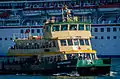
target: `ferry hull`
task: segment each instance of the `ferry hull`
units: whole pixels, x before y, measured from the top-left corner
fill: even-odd
[[[66,73],[66,75],[69,74],[74,71],[74,72],[78,72],[81,76],[92,76],[105,75],[109,75],[110,71],[110,65],[109,65],[111,61],[110,59],[105,59],[104,64],[98,64],[94,65],[96,64],[90,65],[80,64],[81,60],[80,61],[78,60],[73,60],[69,61],[71,60],[66,61],[56,62],[57,63],[46,64],[46,69],[44,66],[36,65],[32,66],[34,65],[27,65],[22,66],[18,65],[14,65],[14,70],[12,67],[13,65],[9,66],[11,65],[4,65],[1,67],[0,74],[30,74],[34,75],[32,74],[39,75],[37,74],[47,75],[51,75],[59,73]],[[26,69],[25,67],[26,66]]]

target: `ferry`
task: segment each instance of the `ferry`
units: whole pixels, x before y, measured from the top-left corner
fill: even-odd
[[[14,74],[18,73],[31,74],[36,74],[49,75],[61,73],[66,73],[70,74],[74,72],[78,73],[81,76],[92,76],[105,75],[109,75],[110,71],[111,64],[111,60],[110,58],[102,59],[97,57],[96,52],[96,51],[92,49],[92,45],[90,39],[92,39],[93,35],[92,37],[90,30],[91,30],[91,24],[87,22],[79,22],[77,16],[71,16],[71,10],[66,7],[68,6],[64,6],[62,9],[62,21],[56,22],[58,21],[55,21],[54,17],[45,21],[43,32],[43,36],[42,37],[38,36],[32,36],[28,29],[28,32],[27,30],[28,38],[19,38],[14,40],[14,46],[11,46],[8,51],[7,56],[8,56],[6,61],[3,61],[2,60],[0,73],[7,74]],[[14,59],[8,59],[12,57]]]
[[[13,38],[14,35],[17,35],[16,39],[18,39],[20,37],[24,38],[27,37],[26,31],[29,30],[33,36],[42,36],[43,34],[42,29],[43,31],[43,24],[44,20],[48,19],[49,17],[54,16],[56,17],[56,20],[61,20],[61,11],[62,4],[64,4],[68,5],[69,8],[72,9],[72,15],[77,16],[80,22],[89,21],[91,21],[91,32],[94,37],[91,41],[92,45],[93,43],[92,47],[98,51],[97,54],[99,56],[117,56],[119,57],[120,55],[119,50],[120,52],[119,46],[120,48],[120,42],[119,44],[120,36],[119,34],[120,30],[120,13],[119,15],[120,1],[118,0],[97,0],[99,1],[91,0],[47,0],[16,0],[18,1],[10,0],[3,0],[5,1],[0,1],[0,56],[4,56],[7,54],[8,50],[8,48],[12,45],[14,45]],[[90,19],[92,20],[87,20]]]

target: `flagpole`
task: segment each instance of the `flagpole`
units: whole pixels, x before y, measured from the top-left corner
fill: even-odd
[[[62,9],[62,22],[64,22],[64,18],[63,11],[63,7]]]

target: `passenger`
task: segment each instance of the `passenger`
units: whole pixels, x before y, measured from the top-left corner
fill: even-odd
[[[82,61],[82,55],[80,53],[78,57],[80,61],[81,59]]]

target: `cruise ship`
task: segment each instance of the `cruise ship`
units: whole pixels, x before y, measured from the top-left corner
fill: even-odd
[[[119,50],[120,44],[120,33],[119,35],[120,29],[120,1],[118,0],[97,0],[99,1],[93,0],[14,0],[3,0],[5,1],[0,1],[0,54],[1,56],[6,55],[10,46],[13,45],[14,45],[13,39],[18,39],[19,37],[24,38],[28,37],[28,35],[29,33],[34,36],[42,36],[42,29],[44,28],[43,23],[45,20],[52,16],[56,16],[54,17],[56,20],[60,20],[63,18],[59,18],[62,16],[61,11],[61,9],[63,5],[67,5],[68,7],[69,8],[73,10],[72,12],[72,16],[79,16],[79,21],[82,22],[91,20],[90,22],[92,23],[91,28],[92,28],[91,32],[92,32],[93,39],[91,39],[92,45],[93,45],[93,49],[96,49],[98,57],[99,56],[120,56],[120,48]]]

